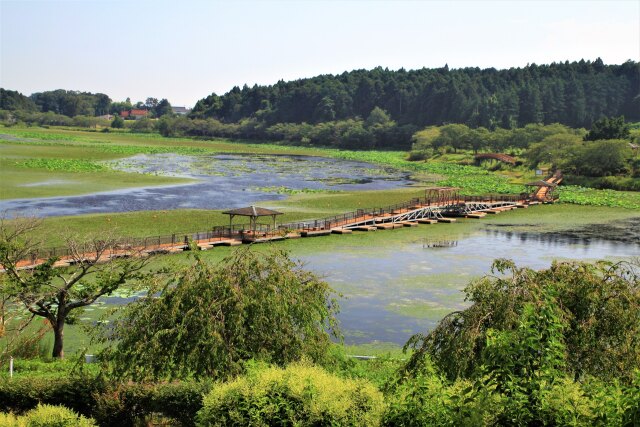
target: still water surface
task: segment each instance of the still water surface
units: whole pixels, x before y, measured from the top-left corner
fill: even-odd
[[[616,260],[640,257],[640,245],[594,239],[589,240],[573,239],[557,234],[508,233],[485,226],[471,230],[462,224],[457,229],[445,224],[402,230],[377,231],[363,236],[335,236],[292,242],[292,256],[306,263],[305,267],[324,277],[336,291],[343,295],[339,300],[341,311],[338,316],[346,344],[381,342],[403,345],[411,335],[432,329],[441,318],[452,311],[466,307],[462,291],[468,282],[489,272],[495,258],[512,258],[517,265],[539,269],[548,267],[553,260],[592,260],[603,259]],[[433,227],[452,227],[450,236],[432,241]],[[123,304],[134,298],[112,296],[106,299],[98,308],[104,308],[110,304]],[[317,242],[317,246],[301,250],[306,243]],[[430,247],[439,244],[446,247]]]
[[[323,276],[344,298],[340,299],[341,311],[339,317],[347,344],[369,343],[375,341],[388,342],[402,345],[413,333],[429,331],[447,313],[465,307],[462,290],[469,281],[488,272],[495,258],[511,258],[519,265],[538,269],[547,267],[555,259],[595,260],[640,257],[640,244],[606,241],[606,234],[590,240],[573,239],[557,234],[537,234],[534,226],[528,234],[504,232],[488,226],[467,228],[444,225],[435,225],[410,230],[380,231],[363,239],[356,236],[337,237],[328,250],[317,249],[303,255],[292,254],[307,263],[306,267]],[[408,175],[371,164],[313,157],[224,155],[206,156],[161,155],[141,155],[111,163],[117,169],[130,172],[154,173],[198,179],[197,183],[187,185],[126,190],[82,196],[0,201],[0,211],[12,210],[21,214],[47,216],[126,211],[192,208],[214,209],[244,206],[261,201],[284,198],[272,188],[309,189],[362,190],[395,188],[409,184]],[[434,241],[432,227],[451,227],[452,233]],[[124,303],[132,298],[113,296],[105,300],[106,305]],[[105,308],[105,304],[98,304],[95,309]]]
[[[192,209],[227,209],[247,206],[261,201],[283,199],[287,195],[279,194],[278,189],[309,190],[373,190],[398,188],[409,184],[408,174],[369,163],[305,156],[247,155],[228,154],[204,156],[192,156],[172,154],[140,155],[107,163],[113,168],[122,171],[191,178],[198,181],[191,184],[144,188],[132,188],[115,191],[75,196],[5,200],[0,202],[0,212],[10,212],[17,215],[54,216],[153,210]]]
[[[452,237],[456,240],[430,242],[426,227],[403,239],[390,241],[382,246],[366,245],[333,247],[332,252],[301,256],[309,268],[325,277],[334,288],[345,296],[340,302],[341,312],[339,316],[345,335],[345,344],[368,343],[374,341],[390,342],[403,345],[411,335],[431,329],[447,313],[465,307],[464,296],[461,291],[470,280],[488,273],[494,258],[507,258],[515,260],[517,265],[539,269],[548,267],[554,259],[565,260],[573,259],[578,260],[615,259],[640,256],[640,245],[599,240],[584,240],[570,239],[557,235],[540,235],[508,233],[486,229]],[[446,247],[430,247],[435,243]]]

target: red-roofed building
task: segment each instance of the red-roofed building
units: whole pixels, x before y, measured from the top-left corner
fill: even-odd
[[[140,109],[132,109],[130,110],[126,110],[121,112],[119,116],[123,118],[136,119],[136,120],[141,118],[146,117],[150,114],[148,110]]]

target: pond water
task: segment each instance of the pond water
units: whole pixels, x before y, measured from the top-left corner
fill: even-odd
[[[446,239],[430,240],[427,227],[406,234],[404,238],[394,239],[382,245],[342,245],[333,247],[330,254],[324,253],[301,256],[308,268],[324,276],[329,283],[346,298],[340,299],[341,311],[339,317],[347,344],[358,344],[379,341],[403,345],[411,335],[432,329],[442,317],[451,312],[465,307],[463,289],[470,280],[488,273],[494,258],[512,258],[517,265],[539,269],[548,267],[554,259],[569,260],[619,259],[640,256],[640,245],[602,240],[571,239],[555,234],[508,233],[487,229],[450,236]]]
[[[141,155],[106,163],[116,170],[197,179],[195,183],[160,187],[134,188],[76,196],[4,200],[0,202],[0,211],[16,213],[20,215],[53,216],[135,211],[143,210],[200,209],[223,209],[247,206],[261,201],[282,199],[287,196],[279,193],[279,189],[308,190],[368,190],[397,188],[410,184],[408,174],[369,163],[305,156],[257,155],[229,155],[191,156],[171,154]]]
[[[587,239],[573,238],[560,233],[506,232],[489,224],[473,223],[458,223],[350,235],[308,239],[287,242],[294,258],[302,260],[306,268],[319,274],[342,296],[339,300],[341,310],[338,316],[344,336],[345,344],[363,344],[381,342],[403,345],[412,334],[429,331],[449,312],[467,307],[462,290],[473,279],[488,273],[495,258],[513,259],[518,266],[526,266],[536,269],[547,268],[553,260],[592,260],[603,259],[616,260],[640,257],[640,244],[592,238]],[[106,298],[101,309],[110,304],[122,304],[134,299],[123,295]],[[205,257],[215,251],[203,253]]]

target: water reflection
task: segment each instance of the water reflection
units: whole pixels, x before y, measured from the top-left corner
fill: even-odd
[[[551,246],[560,246],[573,245],[588,246],[592,244],[607,244],[607,242],[611,242],[612,239],[587,237],[580,237],[571,233],[542,233],[520,232],[497,230],[486,230],[486,233],[496,236],[503,236],[506,240],[516,239],[523,243],[533,243]]]

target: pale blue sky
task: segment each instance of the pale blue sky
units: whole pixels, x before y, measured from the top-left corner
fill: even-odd
[[[192,106],[197,100],[213,92],[222,94],[236,85],[270,84],[282,79],[287,80],[378,66],[409,69],[440,67],[447,63],[452,68],[471,66],[505,68],[558,61],[601,58],[608,64],[640,59],[640,0],[576,1],[469,1],[269,1],[126,1],[0,0],[0,86],[26,93],[60,88],[105,93],[115,100],[143,101],[149,96],[168,99],[174,105]]]

